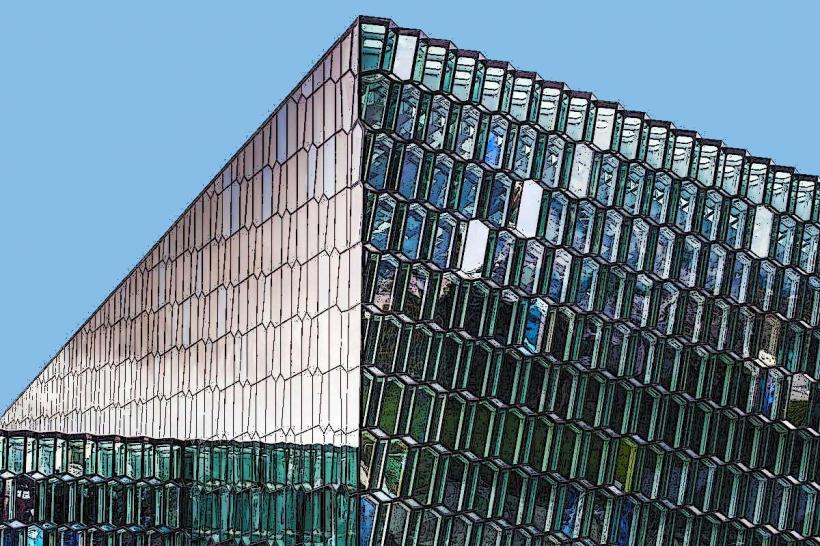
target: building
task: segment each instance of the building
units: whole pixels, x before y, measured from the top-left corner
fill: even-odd
[[[818,179],[581,92],[382,19],[361,17],[353,24],[2,417],[3,546],[35,545],[232,543],[499,546],[582,544],[766,545],[820,543],[820,333],[819,202]]]

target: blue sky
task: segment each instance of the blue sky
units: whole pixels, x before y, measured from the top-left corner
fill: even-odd
[[[462,48],[481,49],[489,58],[508,59],[515,65],[652,115],[810,173],[820,173],[817,130],[820,123],[817,21],[820,3],[654,2],[562,3],[500,1],[498,9],[486,9],[487,2],[288,2],[205,2],[73,3],[5,2],[0,9],[0,227],[4,236],[0,272],[0,408],[8,405],[133,266],[358,13],[392,17],[400,26],[421,28],[431,36],[451,39]]]

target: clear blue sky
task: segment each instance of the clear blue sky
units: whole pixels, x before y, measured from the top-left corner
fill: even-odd
[[[515,65],[650,114],[809,173],[820,173],[820,129],[819,3],[697,2],[501,2],[490,11],[484,2],[410,2],[152,2],[3,2],[0,10],[0,222],[3,238],[0,262],[0,409],[5,408],[125,275],[346,26],[360,13],[391,17],[401,26],[422,28],[429,36],[452,39],[459,47],[482,50],[489,58],[508,59]]]

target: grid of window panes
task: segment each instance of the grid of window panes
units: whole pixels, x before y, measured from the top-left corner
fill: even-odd
[[[473,545],[616,544],[759,545],[817,543],[820,532],[820,446],[818,221],[820,202],[816,179],[714,141],[553,82],[380,19],[364,19],[360,29],[360,114],[367,128],[362,152],[365,181],[361,469],[361,544]]]
[[[0,543],[4,546],[173,546],[221,543],[230,544],[323,545],[354,545],[357,527],[357,502],[353,494],[357,485],[357,460],[355,448],[338,446],[161,440],[80,435],[22,433],[0,431]]]
[[[357,445],[359,416],[360,264],[359,229],[363,199],[359,175],[361,131],[357,123],[356,39],[351,25],[209,183],[158,242],[0,416],[0,428],[163,438],[251,441],[273,443]]]

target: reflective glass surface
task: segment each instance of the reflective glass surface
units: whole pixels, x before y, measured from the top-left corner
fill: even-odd
[[[381,19],[367,20],[367,61],[360,76],[365,127],[362,155],[365,186],[361,437],[362,545],[403,544],[476,546],[566,544],[730,545],[816,543],[820,528],[818,472],[820,416],[820,299],[817,252],[820,203],[817,180],[663,122],[537,76]]]
[[[820,533],[820,194],[816,178],[553,81],[384,19],[358,18],[0,419],[0,546],[179,546],[183,544],[536,546],[570,544],[723,546],[817,544]]]

